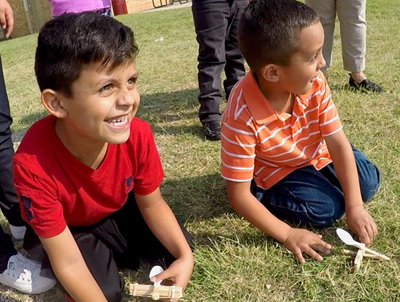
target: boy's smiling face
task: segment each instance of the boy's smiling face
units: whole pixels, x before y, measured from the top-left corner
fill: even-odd
[[[281,71],[280,74],[280,83],[284,89],[292,93],[300,95],[307,93],[311,88],[312,84],[322,67],[325,66],[325,61],[322,55],[322,49],[324,41],[324,35],[323,28],[320,22],[318,22],[301,30],[299,34],[299,46],[298,51],[291,57],[289,66],[280,66]]]
[[[123,143],[129,138],[130,132],[130,122],[135,115],[139,105],[140,99],[136,84],[138,76],[134,61],[129,61],[112,70],[99,64],[90,64],[85,66],[82,70],[79,76],[72,84],[71,89],[72,93],[70,98],[58,93],[60,104],[62,106],[64,114],[57,122],[56,130],[60,138],[66,146],[73,154],[79,153],[79,149],[90,146],[94,146],[102,147],[105,143],[118,144]]]

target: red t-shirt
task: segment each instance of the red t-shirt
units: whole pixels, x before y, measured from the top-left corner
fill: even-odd
[[[48,116],[35,123],[26,134],[19,147],[13,159],[14,182],[20,201],[22,216],[33,228],[39,237],[52,237],[61,233],[67,226],[85,226],[94,224],[121,208],[124,204],[130,191],[143,195],[151,194],[160,184],[164,176],[158,152],[149,125],[140,119],[134,118],[131,123],[131,129],[130,136],[127,142],[117,145],[109,144],[105,158],[99,167],[95,170],[83,164],[66,149],[55,133],[55,117]]]

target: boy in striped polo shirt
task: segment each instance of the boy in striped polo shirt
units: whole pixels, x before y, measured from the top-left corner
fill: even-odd
[[[320,69],[326,64],[321,52],[324,40],[324,33],[316,12],[302,3],[294,0],[255,0],[250,3],[242,17],[239,29],[239,42],[240,48],[251,70],[233,89],[222,119],[221,153],[222,161],[221,174],[227,181],[228,201],[236,211],[259,229],[283,244],[292,252],[300,263],[304,263],[303,253],[319,261],[330,252],[331,245],[322,240],[322,236],[306,230],[289,226],[283,219],[297,223],[308,224],[318,227],[327,227],[345,214],[349,229],[355,233],[364,244],[369,245],[378,232],[373,219],[363,207],[363,203],[371,199],[378,189],[380,180],[379,171],[364,155],[350,144],[343,131],[341,123],[331,97],[331,92]]]

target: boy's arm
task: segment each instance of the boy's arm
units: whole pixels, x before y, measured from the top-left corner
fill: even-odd
[[[300,263],[304,263],[305,260],[302,254],[306,253],[314,259],[318,261],[323,260],[319,253],[328,254],[332,246],[322,240],[322,236],[316,234],[304,229],[293,228],[277,218],[254,197],[250,191],[250,182],[239,182],[227,181],[228,200],[237,213],[242,216],[260,230],[280,242],[293,253]]]
[[[145,221],[153,233],[165,247],[176,259],[170,266],[170,267],[155,277],[154,282],[165,279],[169,279],[176,285],[185,288],[191,276],[193,268],[193,257],[192,252],[174,215],[170,208],[164,200],[161,195],[159,188],[147,195],[134,194],[140,211]]]
[[[50,238],[40,238],[41,241],[48,255],[54,272],[61,284],[73,299],[77,302],[95,302],[107,301],[101,290],[91,274],[73,237],[67,226],[64,231],[58,235]]]
[[[377,233],[377,228],[373,219],[364,208],[360,190],[359,180],[353,152],[350,143],[342,130],[334,134],[325,138],[326,143],[333,162],[334,168],[341,186],[344,194],[346,218],[349,229],[356,233],[360,240],[367,245],[370,244]]]

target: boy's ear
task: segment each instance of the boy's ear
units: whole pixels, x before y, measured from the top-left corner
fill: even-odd
[[[270,82],[278,82],[279,78],[279,75],[278,66],[274,64],[268,64],[261,68],[261,74],[264,79]]]
[[[58,118],[64,118],[67,114],[67,112],[63,106],[61,101],[61,97],[60,93],[55,91],[51,89],[46,89],[42,91],[41,96],[41,101],[43,105],[49,113],[57,117]]]

